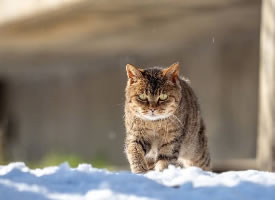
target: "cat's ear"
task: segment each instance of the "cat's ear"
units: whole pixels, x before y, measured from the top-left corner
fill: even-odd
[[[136,80],[142,77],[142,75],[141,71],[134,66],[130,64],[127,64],[126,67],[127,74],[128,78],[129,79],[131,84],[135,82],[136,82]]]
[[[179,78],[179,62],[178,62],[176,63],[175,63],[170,66],[169,67],[162,70],[164,76],[166,76],[170,79],[175,83],[176,83],[176,82]]]

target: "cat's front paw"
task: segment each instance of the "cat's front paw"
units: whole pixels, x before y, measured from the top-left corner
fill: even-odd
[[[143,174],[149,171],[148,167],[146,163],[145,162],[142,166],[142,164],[136,165],[131,165],[131,172],[134,173],[139,174]]]
[[[169,165],[168,161],[163,160],[159,160],[156,164],[154,169],[157,171],[162,171],[167,168],[168,168],[168,163]]]
[[[132,173],[139,174],[143,174],[149,171],[147,170],[149,169],[141,168],[134,168],[136,169],[131,169]]]

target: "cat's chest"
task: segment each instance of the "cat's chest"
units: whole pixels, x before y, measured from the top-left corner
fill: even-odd
[[[171,124],[167,123],[165,121],[163,122],[153,122],[145,123],[144,126],[145,134],[152,138],[152,140],[161,140],[161,138],[166,137],[169,132],[170,128],[171,130],[172,128]]]
[[[146,155],[146,157],[151,159],[156,160],[157,158],[158,152],[158,148],[159,144],[158,140],[153,140],[155,141],[151,141],[151,146],[150,150]]]

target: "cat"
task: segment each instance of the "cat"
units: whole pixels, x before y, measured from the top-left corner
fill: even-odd
[[[125,151],[132,173],[144,173],[150,170],[162,171],[167,168],[170,163],[180,167],[185,167],[194,166],[202,168],[204,170],[210,170],[210,156],[205,128],[197,98],[194,93],[187,80],[179,77],[179,63],[176,63],[164,69],[156,67],[145,69],[139,69],[127,63],[126,68],[128,79],[126,88],[125,113],[125,124],[126,130],[125,147]]]

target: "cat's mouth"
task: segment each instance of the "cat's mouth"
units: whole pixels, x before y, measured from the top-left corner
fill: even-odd
[[[152,121],[164,119],[169,117],[169,115],[165,114],[161,114],[149,113],[151,114],[147,114],[143,115],[143,118],[146,120],[151,120]]]

